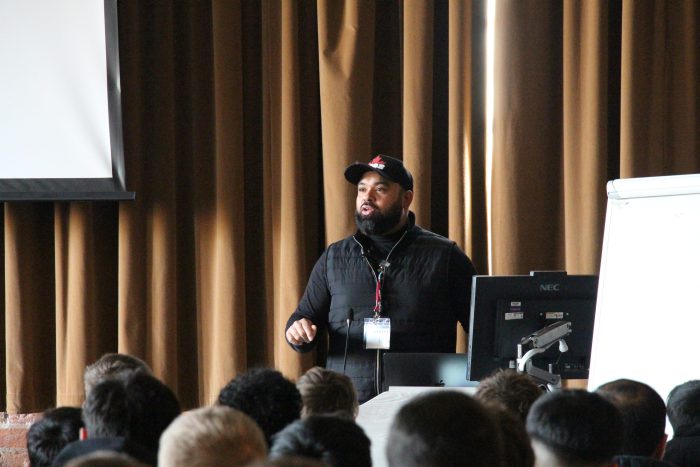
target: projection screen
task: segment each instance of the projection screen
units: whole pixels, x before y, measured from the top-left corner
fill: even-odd
[[[65,200],[134,199],[134,193],[126,191],[125,185],[120,92],[117,13],[117,0],[0,0],[0,132],[0,200]]]

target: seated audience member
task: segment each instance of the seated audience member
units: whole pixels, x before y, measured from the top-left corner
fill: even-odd
[[[618,408],[622,416],[623,424],[623,446],[615,459],[619,467],[632,466],[670,466],[660,460],[665,448],[667,436],[665,432],[666,418],[666,406],[660,395],[651,387],[643,383],[627,379],[620,379],[602,385],[595,391]]]
[[[221,391],[218,398],[218,403],[241,411],[251,417],[261,428],[269,446],[272,436],[290,423],[300,418],[301,408],[301,396],[294,383],[285,378],[279,371],[265,368],[255,368],[237,376],[226,385]]]
[[[622,417],[618,409],[599,395],[582,390],[559,390],[544,395],[535,401],[528,414],[526,426],[535,454],[535,466],[540,467],[606,467],[615,465],[613,458],[621,449],[623,438],[623,426]]]
[[[161,436],[158,458],[158,465],[164,467],[212,467],[241,466],[266,457],[268,447],[263,433],[256,423],[244,413],[225,406],[212,406],[198,409],[183,413],[174,420]]]
[[[247,467],[327,467],[329,465],[319,460],[306,457],[294,456],[282,456],[277,458],[260,461],[249,464]]]
[[[142,360],[136,357],[127,354],[119,353],[106,353],[93,363],[87,366],[84,371],[84,377],[85,395],[87,395],[93,387],[107,378],[115,376],[125,372],[139,370],[147,374],[152,375],[150,367]]]
[[[140,371],[135,371],[104,380],[90,391],[83,407],[83,417],[87,439],[71,443],[64,448],[54,461],[54,465],[62,465],[70,460],[98,450],[106,450],[126,453],[137,460],[150,464],[155,464],[158,450],[158,442],[161,434],[180,412],[179,402],[171,390],[156,378]]]
[[[148,467],[148,464],[144,464],[125,454],[111,451],[96,451],[92,453],[70,461],[64,465],[67,467]]]
[[[535,463],[534,453],[523,421],[515,414],[499,404],[495,404],[491,406],[499,426],[503,443],[503,456],[504,460],[503,465],[509,467],[533,467]],[[488,407],[490,403],[484,404]]]
[[[667,414],[674,432],[673,437],[667,444],[664,460],[673,463],[680,467],[700,467],[700,380],[691,380],[675,387],[669,394],[667,401]]]
[[[356,391],[349,377],[331,370],[316,366],[310,369],[298,379],[297,386],[302,398],[302,406],[301,417],[304,418],[310,415],[319,414],[333,414],[339,416],[343,416],[353,419],[357,417],[359,406]]]
[[[528,412],[533,403],[544,393],[541,387],[528,375],[514,370],[505,370],[499,369],[481,381],[478,386],[475,395],[476,399],[486,403],[496,403],[501,405],[519,417],[524,424]]]
[[[370,441],[360,426],[350,419],[331,415],[310,415],[304,419],[293,422],[274,436],[270,452],[270,458],[275,459],[279,457],[293,455],[317,459],[332,467],[368,467],[372,465],[370,449]]]
[[[491,467],[505,465],[500,430],[493,411],[475,399],[463,393],[445,390],[432,392],[416,397],[405,404],[397,413],[392,423],[386,445],[386,455],[390,467]]]
[[[83,425],[80,408],[74,407],[58,407],[44,412],[41,418],[33,423],[27,433],[27,451],[31,467],[50,466],[59,452],[68,444],[79,439],[79,433]]]

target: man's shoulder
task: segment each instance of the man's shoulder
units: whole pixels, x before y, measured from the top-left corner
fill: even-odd
[[[360,248],[361,244],[360,243],[362,239],[358,239],[358,236],[362,238],[362,234],[354,233],[331,243],[327,246],[326,251],[341,249],[352,248]]]
[[[328,245],[324,251],[323,256],[327,258],[330,257],[334,257],[351,254],[350,252],[355,252],[355,250],[359,251],[361,247],[352,234]]]
[[[417,225],[413,225],[409,230],[410,242],[417,240],[424,243],[451,248],[457,244],[454,241],[444,236],[421,227]],[[338,252],[346,250],[353,250],[361,248],[362,239],[357,239],[356,234],[353,234],[336,241],[328,245],[325,251],[326,254]]]
[[[440,251],[449,256],[451,265],[458,270],[462,270],[466,274],[475,274],[476,271],[469,257],[455,241],[436,233],[427,230],[417,226],[413,227],[419,229],[416,239],[413,243],[419,248],[424,250],[429,249],[432,251]]]
[[[417,225],[415,225],[411,228],[411,232],[416,239],[427,242],[432,243],[443,246],[451,247],[456,244],[454,241],[444,236],[421,227]]]

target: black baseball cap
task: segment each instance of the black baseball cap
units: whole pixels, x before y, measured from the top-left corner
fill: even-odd
[[[390,181],[397,183],[406,190],[413,190],[413,178],[410,172],[406,169],[401,160],[388,156],[380,154],[375,157],[368,163],[364,163],[356,162],[347,167],[344,173],[346,179],[351,183],[357,185],[365,172],[369,171],[374,171]]]

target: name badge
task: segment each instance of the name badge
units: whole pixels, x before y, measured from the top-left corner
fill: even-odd
[[[364,323],[363,334],[365,349],[390,349],[390,318],[364,318]]]

